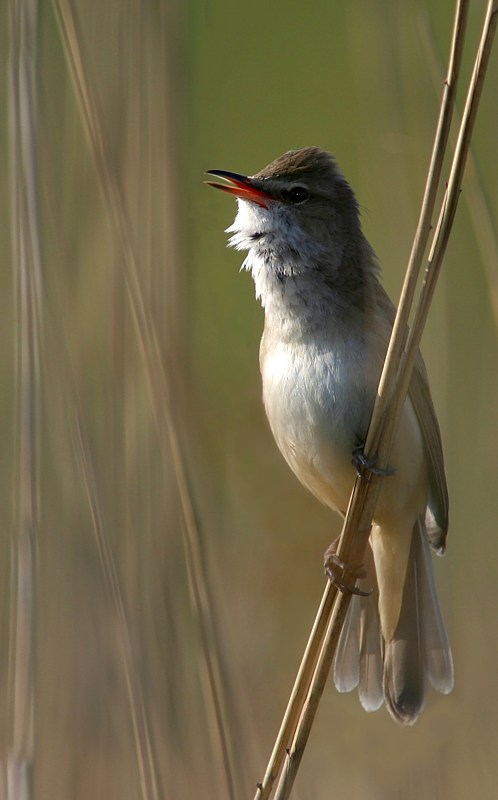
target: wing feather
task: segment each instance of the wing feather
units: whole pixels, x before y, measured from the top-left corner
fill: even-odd
[[[413,405],[422,433],[428,468],[429,486],[428,507],[425,521],[429,541],[432,547],[440,554],[444,553],[448,526],[449,504],[447,487],[444,466],[444,460],[440,430],[432,400],[426,368],[420,350],[416,358],[409,389],[409,396]],[[377,282],[376,289],[376,299],[381,311],[389,320],[391,329],[394,322],[395,314],[395,308],[381,285]]]

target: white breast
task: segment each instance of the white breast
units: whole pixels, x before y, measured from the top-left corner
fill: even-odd
[[[345,510],[354,477],[354,470],[351,464],[352,452],[367,425],[371,405],[370,392],[365,381],[365,365],[354,362],[362,360],[359,352],[355,358],[354,344],[337,342],[333,348],[318,339],[312,342],[300,341],[297,345],[275,340],[268,349],[262,342],[261,363],[264,404],[274,437],[283,455],[301,482],[323,502],[340,510]]]

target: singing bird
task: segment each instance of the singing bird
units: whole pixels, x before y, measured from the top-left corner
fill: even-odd
[[[252,177],[217,169],[208,172],[226,181],[207,183],[238,198],[238,214],[229,229],[231,247],[248,252],[243,265],[252,275],[265,317],[260,356],[264,406],[276,443],[295,475],[320,501],[344,516],[362,451],[395,314],[395,309],[379,281],[378,261],[362,231],[357,199],[331,155],[316,147],[286,152]],[[373,589],[370,596],[353,595],[334,663],[335,686],[342,692],[358,687],[362,706],[372,712],[384,703],[396,721],[411,725],[424,706],[428,684],[444,694],[453,688],[453,663],[434,581],[430,550],[443,554],[448,524],[448,499],[440,433],[422,357],[419,353],[391,454],[393,474],[383,479],[374,518],[361,586]]]

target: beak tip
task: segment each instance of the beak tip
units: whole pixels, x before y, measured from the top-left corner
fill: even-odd
[[[221,190],[239,199],[245,200],[267,208],[267,200],[272,198],[269,194],[253,185],[251,179],[244,175],[224,170],[219,170],[211,169],[206,171],[206,175],[211,175],[222,179],[226,183],[220,183],[208,180],[204,181],[205,184]]]
[[[210,186],[214,188],[228,188],[223,185],[210,180],[204,180],[203,183],[208,186]]]

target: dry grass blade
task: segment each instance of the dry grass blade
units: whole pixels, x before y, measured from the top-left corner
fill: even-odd
[[[485,270],[489,288],[489,294],[496,326],[498,327],[498,273],[494,267],[498,262],[498,236],[491,210],[483,189],[477,163],[471,149],[468,154],[466,178],[466,187],[464,198],[475,233],[475,243],[480,252],[482,265]],[[439,84],[441,72],[441,65],[436,43],[428,19],[424,17],[421,23],[421,34],[435,85]],[[459,128],[462,121],[455,112]]]
[[[88,443],[83,433],[80,419],[76,419],[73,432],[74,446],[91,514],[94,531],[103,572],[111,592],[117,619],[129,704],[140,778],[141,794],[143,800],[158,800],[162,796],[159,790],[144,701],[134,661],[132,644],[119,581],[112,553],[105,533],[99,506],[97,482]]]
[[[386,412],[391,399],[391,394],[403,355],[408,335],[408,322],[424,254],[426,250],[431,228],[432,219],[455,104],[456,92],[462,57],[468,10],[468,0],[457,0],[454,26],[447,73],[433,149],[418,223],[411,252],[391,338],[379,385],[378,398],[373,411],[365,449],[367,453],[377,455],[381,463],[386,463],[386,454],[382,454],[379,441]]]
[[[33,749],[34,609],[35,585],[34,551],[39,522],[39,473],[38,469],[40,404],[41,266],[36,188],[37,166],[36,139],[36,73],[37,1],[19,3],[14,0],[10,3],[10,89],[9,102],[11,143],[12,222],[17,314],[16,437],[16,468],[14,474],[14,490],[16,509],[12,546],[11,622],[9,648],[10,748],[7,767],[7,797],[11,800],[27,800],[31,795],[31,776]]]
[[[481,38],[469,87],[447,186],[436,230],[430,252],[424,281],[406,349],[405,357],[400,379],[401,392],[396,401],[394,419],[400,409],[408,387],[413,365],[431,304],[437,280],[449,239],[456,212],[461,190],[461,186],[484,80],[488,65],[498,19],[498,0],[489,0]]]
[[[176,422],[171,388],[174,384],[172,361],[159,337],[146,305],[140,279],[139,262],[131,232],[126,202],[116,174],[112,169],[100,123],[100,115],[95,95],[90,84],[82,55],[77,27],[69,0],[54,0],[60,30],[90,148],[94,159],[118,247],[137,339],[146,373],[156,423],[173,464],[183,523],[182,527],[194,602],[201,634],[206,693],[206,704],[211,711],[212,725],[215,732],[214,740],[218,746],[218,759],[225,778],[227,797],[235,798],[234,766],[237,756],[231,751],[228,730],[228,713],[223,678],[221,648],[213,618],[213,609],[205,565],[201,556],[200,535]]]
[[[328,582],[315,620],[286,710],[267,768],[263,781],[257,785],[255,800],[266,800],[270,795],[274,782],[278,776],[284,761],[285,755],[296,729],[300,716],[320,654],[334,602],[337,594],[337,587],[332,582]]]
[[[380,464],[386,463],[390,445],[386,440],[382,441],[382,429],[396,390],[394,387],[408,334],[408,321],[424,253],[427,246],[435,200],[448,138],[463,47],[468,7],[468,1],[457,2],[448,70],[420,216],[390,343],[380,382],[378,395],[369,429],[365,450],[366,454],[376,454]],[[289,704],[263,781],[258,787],[254,800],[266,800],[270,795],[273,783],[279,773],[287,750],[288,759],[275,796],[281,800],[288,796],[308,737],[329,669],[350,598],[346,593],[338,597],[335,585],[328,583]],[[356,481],[341,536],[338,554],[343,563],[362,563],[364,550],[369,536],[374,508],[380,486],[380,479],[373,475],[370,481]],[[302,701],[307,688],[313,683],[303,711]],[[296,733],[296,721],[300,713],[301,717]],[[317,656],[323,646],[318,663]],[[330,621],[330,609],[333,615]]]
[[[467,96],[467,100],[443,205],[430,253],[427,269],[405,351],[402,355],[398,376],[388,400],[385,417],[374,414],[371,427],[381,425],[380,434],[377,430],[369,431],[367,442],[367,453],[378,452],[380,463],[386,463],[408,387],[415,358],[455,216],[465,164],[485,75],[489,61],[497,20],[497,1],[492,0],[488,5],[483,31]],[[288,798],[294,781],[333,657],[344,617],[351,597],[346,594],[340,594],[335,605],[326,642],[315,674],[307,703],[303,711],[284,772],[275,796],[277,800]],[[376,494],[380,480],[374,477],[371,481],[356,481],[341,538],[343,549],[338,550],[348,563],[361,563],[372,520]],[[348,535],[355,537],[350,548],[346,547]],[[405,310],[403,302],[398,309],[398,319]],[[378,449],[370,450],[371,441],[378,442]],[[383,374],[388,374],[388,354]],[[392,339],[397,335],[394,327]]]

